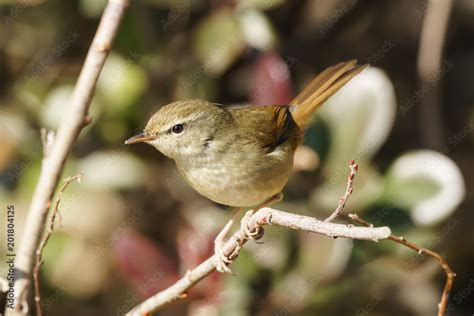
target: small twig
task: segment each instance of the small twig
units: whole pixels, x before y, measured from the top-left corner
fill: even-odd
[[[67,178],[63,180],[65,182],[63,186],[59,192],[51,218],[50,223],[46,232],[36,251],[35,264],[33,271],[33,275],[35,294],[34,298],[36,306],[36,315],[42,316],[43,314],[41,303],[40,281],[39,277],[39,273],[43,262],[42,257],[43,251],[48,241],[54,230],[56,216],[60,216],[59,210],[59,206],[63,193],[70,184],[75,181],[80,182],[83,176],[82,171],[80,174]]]
[[[332,223],[318,220],[312,217],[294,214],[273,209],[268,207],[259,210],[247,219],[242,220],[242,227],[227,241],[223,247],[224,252],[226,256],[236,253],[236,248],[242,247],[251,237],[246,234],[249,229],[252,233],[252,235],[263,235],[262,225],[274,225],[311,232],[317,233],[332,237],[342,237],[354,239],[371,240],[379,240],[388,238],[391,233],[390,229],[386,227],[373,228],[357,227]],[[217,262],[215,254],[194,268],[188,271],[184,277],[168,288],[154,295],[131,310],[127,315],[138,316],[152,313],[175,301],[186,297],[188,291],[196,284],[216,269]]]
[[[338,206],[337,207],[329,217],[325,219],[325,222],[332,222],[335,218],[339,216],[353,191],[353,181],[358,171],[358,164],[353,160],[352,159],[349,165],[350,171],[351,169],[350,174],[348,177],[347,183],[346,190],[344,194],[339,200]]]
[[[83,127],[81,128],[83,128],[92,123],[93,119],[94,118],[90,115],[86,115],[83,122]]]
[[[431,250],[417,246],[417,245],[407,240],[403,237],[391,234],[388,239],[405,246],[411,249],[416,251],[420,254],[425,254],[434,258],[439,262],[447,277],[446,281],[440,302],[438,305],[438,316],[444,316],[446,312],[449,295],[452,288],[453,282],[456,275],[450,267],[446,260],[442,256],[435,252]],[[367,227],[373,227],[373,225],[359,217],[357,214],[349,214],[349,218]]]

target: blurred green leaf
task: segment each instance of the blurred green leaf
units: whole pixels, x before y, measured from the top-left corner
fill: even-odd
[[[436,194],[440,189],[439,185],[431,180],[427,178],[419,176],[415,176],[407,179],[394,179],[390,178],[390,186],[388,190],[390,196],[396,196],[396,200],[402,206],[406,207],[410,207],[417,203],[418,201],[423,200]]]
[[[241,54],[245,47],[244,38],[239,26],[238,20],[231,10],[227,9],[223,9],[214,13],[206,18],[202,21],[194,35],[194,51],[204,70],[210,74],[216,76],[221,74],[230,67]]]
[[[449,158],[437,152],[428,150],[417,150],[403,155],[393,162],[387,173],[385,199],[390,200],[399,205],[410,209],[412,219],[418,224],[428,225],[437,223],[444,219],[454,211],[459,205],[463,199],[465,194],[465,186],[463,178],[458,166]]]
[[[135,64],[138,57],[134,52],[130,52],[129,56],[125,58],[117,54],[112,54],[108,57],[98,81],[96,93],[97,97],[105,102],[105,112],[115,114],[122,112],[129,106],[133,105],[148,87],[148,78],[144,70]]]

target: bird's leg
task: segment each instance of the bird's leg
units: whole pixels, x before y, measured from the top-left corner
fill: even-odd
[[[223,273],[232,273],[231,269],[226,266],[233,261],[228,258],[232,256],[227,256],[224,252],[223,248],[225,243],[225,239],[232,226],[234,222],[234,218],[244,209],[242,208],[235,208],[234,213],[231,218],[224,227],[219,233],[216,237],[214,241],[214,247],[216,258],[216,270]]]
[[[237,256],[241,247],[238,245],[231,254],[227,255],[225,254],[223,249],[225,242],[225,238],[232,226],[235,218],[244,208],[236,208],[232,217],[231,218],[217,236],[214,242],[215,247],[216,263],[216,270],[220,272],[232,273],[231,269],[227,265],[233,261]],[[259,232],[255,229],[251,230],[248,226],[248,220],[254,213],[260,209],[271,205],[279,201],[283,198],[283,193],[278,193],[256,207],[246,213],[242,220],[242,228],[244,232],[249,238],[254,239],[258,236]]]
[[[265,207],[267,207],[282,200],[283,198],[283,193],[279,193],[271,197],[256,207],[252,209],[247,212],[246,213],[242,219],[241,224],[241,228],[245,234],[247,236],[251,239],[256,239],[259,235],[260,231],[257,229],[253,228],[249,228],[248,222],[252,215],[257,211]]]

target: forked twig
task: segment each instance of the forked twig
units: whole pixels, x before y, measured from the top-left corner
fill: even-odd
[[[411,249],[416,251],[420,254],[425,254],[434,258],[439,262],[447,277],[440,302],[438,305],[438,316],[444,316],[446,312],[449,295],[452,288],[453,282],[456,275],[447,262],[442,256],[432,250],[420,247],[413,243],[407,240],[403,237],[392,234],[387,238],[395,242],[403,245]],[[361,218],[356,214],[349,214],[349,218],[367,227],[373,227],[373,224],[366,221]]]
[[[79,182],[82,180],[83,174],[79,173],[80,174],[70,177],[63,180],[65,182],[63,186],[59,192],[52,215],[50,221],[49,225],[46,232],[35,253],[35,265],[33,269],[33,275],[35,295],[34,299],[36,307],[36,315],[42,316],[43,314],[41,303],[41,299],[40,284],[39,275],[42,264],[43,263],[42,258],[43,251],[48,241],[54,230],[56,216],[60,216],[59,209],[59,205],[61,201],[62,195],[69,185],[75,181]]]

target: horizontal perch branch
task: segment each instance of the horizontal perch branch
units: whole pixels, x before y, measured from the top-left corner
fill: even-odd
[[[252,217],[255,225],[265,225],[268,220],[268,224],[291,228],[292,229],[302,230],[322,234],[331,237],[342,237],[363,240],[372,240],[376,241],[387,238],[391,232],[390,228],[386,227],[371,228],[369,229],[365,227],[357,227],[350,225],[337,224],[319,220],[312,217],[285,212],[269,208],[263,208]]]
[[[338,224],[322,221],[312,217],[285,212],[266,207],[259,210],[248,218],[242,221],[242,225],[248,225],[249,228],[255,231],[260,231],[261,227],[265,225],[275,225],[283,227],[317,233],[331,237],[344,237],[353,239],[370,240],[376,241],[388,238],[391,234],[390,228],[386,227],[373,228],[363,227],[355,227],[351,225]],[[193,269],[187,271],[186,275],[170,287],[156,294],[137,306],[127,314],[132,316],[148,314],[158,310],[172,302],[186,297],[188,290],[216,269],[216,256],[214,255],[203,262]],[[229,256],[242,246],[249,238],[244,227],[242,227],[224,244],[224,252]]]

